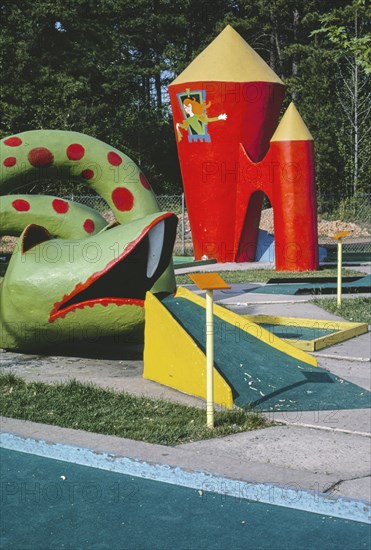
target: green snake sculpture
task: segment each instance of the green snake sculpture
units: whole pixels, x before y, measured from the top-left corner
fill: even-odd
[[[177,217],[170,212],[161,212],[152,189],[142,171],[123,153],[98,140],[80,133],[54,130],[27,131],[0,141],[0,235],[20,235],[19,239],[0,288],[0,348],[24,351],[42,351],[54,346],[72,344],[118,336],[129,339],[143,329],[145,293],[149,290],[160,295],[175,291],[175,280],[171,257],[176,233]],[[83,182],[106,200],[115,215],[117,223],[108,224],[100,214],[91,208],[55,197],[11,194],[32,183],[52,179]]]

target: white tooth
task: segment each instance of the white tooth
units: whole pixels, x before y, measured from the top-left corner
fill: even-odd
[[[149,247],[147,267],[147,278],[151,278],[154,274],[159,264],[164,240],[165,224],[164,220],[163,220],[155,226],[150,231],[148,236],[149,240]]]

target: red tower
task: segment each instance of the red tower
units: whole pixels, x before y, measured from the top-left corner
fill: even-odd
[[[219,261],[254,261],[263,196],[268,196],[274,209],[277,269],[304,270],[317,268],[317,231],[314,187],[312,138],[293,105],[277,129],[278,120],[285,89],[280,79],[232,27],[228,26],[188,67],[169,87],[179,157],[196,259],[203,256],[214,257]]]

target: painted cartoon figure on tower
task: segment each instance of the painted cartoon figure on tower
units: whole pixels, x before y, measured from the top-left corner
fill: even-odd
[[[215,122],[227,119],[227,113],[222,113],[215,117],[208,117],[207,112],[211,105],[211,102],[206,104],[205,97],[205,91],[203,90],[191,92],[188,88],[184,94],[182,93],[178,94],[178,99],[182,107],[185,118],[182,123],[176,123],[177,137],[179,143],[182,139],[182,134],[180,129],[188,130],[188,138],[189,142],[202,141],[210,142],[211,138],[207,126],[210,122]]]

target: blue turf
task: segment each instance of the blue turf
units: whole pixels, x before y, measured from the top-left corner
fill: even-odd
[[[369,549],[370,533],[368,525],[350,521],[208,492],[201,493],[196,490],[78,465],[10,450],[0,450],[2,500],[0,549],[5,550],[105,550],[188,550],[193,549],[224,550],[228,548],[238,549],[281,550],[356,550]]]

